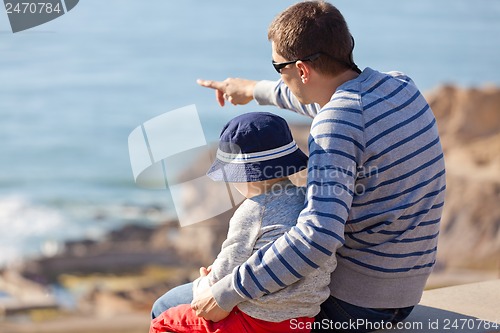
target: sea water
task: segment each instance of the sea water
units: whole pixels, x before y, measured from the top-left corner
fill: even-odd
[[[134,184],[128,154],[127,137],[133,129],[149,119],[168,111],[192,104],[197,106],[207,141],[215,141],[224,122],[241,112],[274,109],[257,107],[253,102],[243,107],[226,106],[223,110],[216,104],[213,92],[199,87],[194,81],[198,78],[221,80],[227,77],[274,80],[279,78],[271,65],[271,53],[266,31],[274,15],[296,1],[169,1],[83,0],[69,13],[37,28],[14,34],[10,30],[6,13],[0,8],[0,265],[30,255],[55,253],[63,240],[101,237],[106,231],[129,223],[153,225],[175,218],[169,191],[153,191],[140,189]],[[465,0],[375,1],[342,1],[333,2],[344,14],[356,41],[355,60],[361,68],[369,67],[383,71],[400,70],[411,76],[424,92],[445,83],[473,86],[500,82],[500,2],[492,0],[472,1]],[[279,111],[289,122],[308,122],[299,116]]]

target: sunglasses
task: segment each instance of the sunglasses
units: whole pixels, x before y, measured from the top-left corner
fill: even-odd
[[[323,52],[319,52],[304,58],[291,61],[278,63],[273,60],[272,62],[273,66],[278,73],[281,74],[281,70],[288,65],[293,64],[299,61],[312,61],[316,60],[319,56],[324,55],[336,61],[345,65],[355,71],[360,75],[361,71],[355,63],[354,63],[352,54],[355,44],[354,39],[351,34],[352,46],[350,56],[350,63],[346,63],[346,62],[338,59],[328,54]]]
[[[272,62],[273,66],[278,73],[281,74],[281,70],[287,66],[287,65],[294,64],[299,61],[312,61],[318,58],[322,53],[320,52],[321,53],[316,53],[307,57],[300,59],[299,59],[292,61],[278,63],[273,60]]]

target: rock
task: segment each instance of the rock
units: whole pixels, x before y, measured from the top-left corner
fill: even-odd
[[[494,270],[500,268],[500,119],[500,89],[494,87],[465,89],[452,86],[443,86],[430,93],[426,97],[436,117],[444,150],[447,174],[447,190],[438,249],[438,263],[449,268],[468,268]]]
[[[59,307],[55,297],[50,292],[49,288],[25,278],[17,272],[13,270],[0,271],[0,323],[4,317],[31,313],[38,310],[57,310]]]
[[[178,254],[171,242],[161,242],[157,240],[157,228],[133,225],[128,225],[120,229],[112,231],[103,239],[99,241],[86,239],[66,242],[62,251],[58,254],[51,257],[43,257],[25,262],[22,269],[24,275],[40,281],[51,282],[56,281],[61,274],[123,273],[137,272],[146,267],[155,265],[166,266],[175,266],[183,260]],[[172,229],[173,222],[166,222],[162,230]]]
[[[438,88],[426,94],[426,98],[438,120],[438,124],[446,149],[465,143],[484,138],[499,132],[500,126],[500,89],[493,87],[489,87],[481,89],[475,88],[466,89],[454,86],[447,85]]]

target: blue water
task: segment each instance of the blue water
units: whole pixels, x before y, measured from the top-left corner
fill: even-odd
[[[49,254],[57,250],[57,244],[66,239],[101,236],[105,231],[127,223],[156,224],[173,217],[168,191],[144,191],[135,186],[128,157],[127,136],[134,128],[150,118],[186,105],[196,104],[208,141],[215,140],[223,124],[237,113],[258,109],[254,103],[244,107],[218,107],[211,91],[197,87],[196,78],[223,79],[229,76],[256,79],[278,79],[270,63],[271,58],[266,29],[273,16],[295,1],[169,1],[83,0],[66,15],[39,27],[12,35],[5,10],[0,13],[0,263],[42,251]],[[444,83],[454,83],[464,86],[476,86],[488,83],[500,84],[500,2],[493,0],[471,2],[467,0],[373,1],[343,1],[334,2],[344,14],[356,41],[355,58],[360,67],[371,67],[382,71],[399,70],[409,74],[424,92]],[[287,113],[281,113],[291,122],[305,120]]]

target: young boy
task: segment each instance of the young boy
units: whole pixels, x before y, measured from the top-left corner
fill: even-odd
[[[262,255],[267,249],[273,248],[274,241],[295,226],[299,213],[304,208],[305,196],[304,189],[293,185],[287,177],[307,167],[307,157],[297,146],[284,119],[273,114],[260,112],[240,115],[229,122],[222,131],[216,159],[207,174],[215,181],[231,182],[247,198],[236,211],[230,221],[228,235],[217,258],[208,270],[203,268],[199,271],[201,275],[193,284],[193,294],[195,295],[210,287],[252,256],[266,262]],[[150,333],[171,331],[180,333],[185,332],[309,332],[315,317],[320,311],[320,304],[329,297],[330,272],[335,268],[335,255],[329,263],[298,282],[287,287],[277,278],[275,282],[284,288],[274,293],[265,292],[263,297],[240,303],[226,318],[218,322],[209,321],[197,316],[189,304],[181,305],[169,309],[151,322]],[[291,269],[293,262],[288,263],[286,258],[281,258],[283,268]]]

